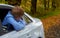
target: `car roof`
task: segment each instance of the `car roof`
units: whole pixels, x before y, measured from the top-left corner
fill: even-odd
[[[14,7],[14,6],[6,4],[0,4],[0,8],[10,9]]]

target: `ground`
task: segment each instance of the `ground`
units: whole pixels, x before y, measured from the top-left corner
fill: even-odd
[[[48,17],[49,18],[41,19],[43,23],[45,32],[45,37],[48,38],[60,38],[60,14],[57,15]]]

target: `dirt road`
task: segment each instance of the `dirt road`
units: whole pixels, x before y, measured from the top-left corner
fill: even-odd
[[[45,31],[45,34],[46,38],[60,38],[60,14],[58,15],[53,16],[43,19],[41,19],[43,23]]]

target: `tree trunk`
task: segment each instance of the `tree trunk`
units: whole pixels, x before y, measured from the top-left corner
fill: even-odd
[[[7,1],[9,5],[20,5],[21,4],[21,0],[4,0]]]
[[[51,0],[48,0],[48,10],[49,8],[49,4],[50,2],[49,1]]]
[[[52,7],[54,11],[56,7],[56,3],[55,0],[52,0]]]
[[[55,7],[59,8],[60,6],[60,0],[56,0],[56,1],[57,6]]]
[[[44,9],[46,10],[47,7],[46,4],[47,3],[46,0],[44,0]]]
[[[32,3],[31,8],[31,12],[32,14],[36,13],[36,8],[37,0],[31,0],[31,5]]]
[[[21,5],[21,1],[23,0],[17,0],[18,5]]]

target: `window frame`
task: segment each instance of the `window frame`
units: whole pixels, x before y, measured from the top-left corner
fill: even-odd
[[[25,12],[24,11],[24,15],[28,17],[32,22],[34,22],[36,21],[32,18],[34,17],[32,17]]]

